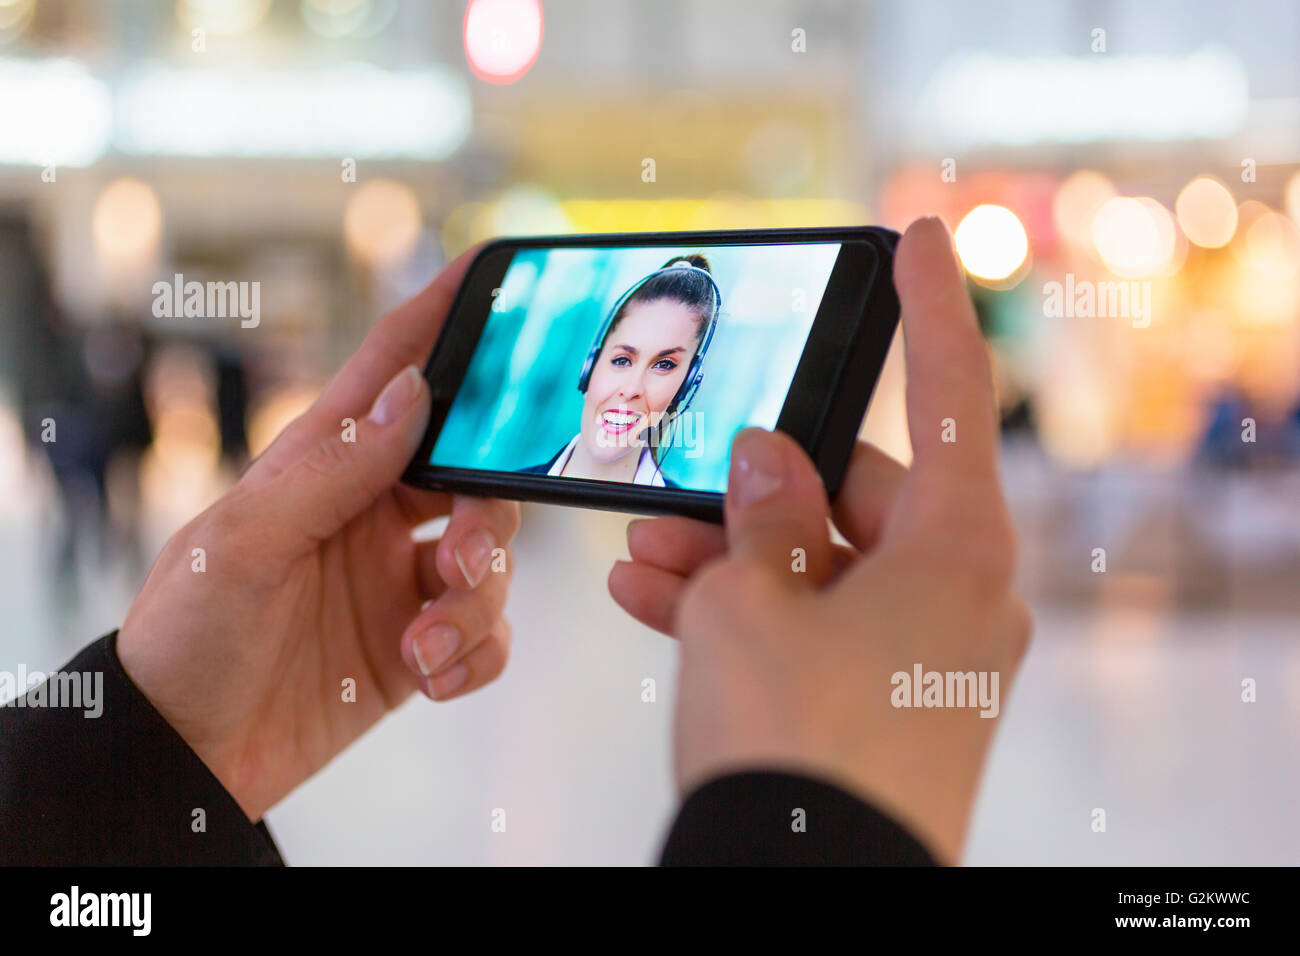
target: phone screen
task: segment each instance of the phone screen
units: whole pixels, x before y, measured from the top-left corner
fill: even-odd
[[[790,244],[517,248],[493,297],[482,331],[428,460],[431,465],[718,492],[726,489],[731,440],[745,426],[775,427],[841,249],[841,242]]]

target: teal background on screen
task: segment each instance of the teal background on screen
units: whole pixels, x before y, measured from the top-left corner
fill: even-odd
[[[578,433],[584,397],[576,388],[585,358],[609,310],[630,286],[678,254],[705,254],[722,295],[722,309],[714,338],[704,360],[704,380],[691,406],[693,429],[679,427],[675,442],[689,437],[692,447],[675,444],[662,457],[662,474],[687,489],[725,492],[731,441],[738,430],[751,425],[773,428],[779,415],[840,247],[838,243],[791,245],[655,247],[608,249],[527,249],[516,253],[430,459],[431,464],[509,472],[547,462]]]

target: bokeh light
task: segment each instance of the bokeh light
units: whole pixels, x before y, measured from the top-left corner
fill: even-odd
[[[101,193],[96,201],[92,216],[92,234],[96,250],[106,262],[116,266],[139,266],[149,261],[157,251],[162,229],[162,210],[157,195],[148,184],[133,178],[120,178],[109,184]]]
[[[974,208],[964,217],[954,233],[956,249],[966,271],[976,278],[998,282],[1010,278],[1025,262],[1028,252],[1028,238],[1023,225],[1012,211],[1002,206],[983,204]]]
[[[1275,212],[1270,212],[1255,219],[1247,231],[1245,237],[1245,261],[1250,267],[1259,272],[1276,276],[1294,274],[1300,266],[1300,236],[1294,223],[1289,219]]]
[[[178,19],[189,28],[200,28],[215,34],[236,34],[246,32],[258,25],[265,17],[270,7],[270,0],[179,0],[177,11]]]
[[[1175,205],[1178,223],[1188,239],[1197,245],[1207,248],[1218,248],[1228,244],[1236,230],[1238,218],[1236,201],[1224,185],[1212,177],[1202,176],[1193,180],[1180,192]]]
[[[418,199],[407,186],[392,180],[376,179],[363,183],[347,204],[344,216],[344,228],[347,244],[354,254],[371,265],[389,267],[400,265],[414,248],[421,229],[421,212]]]
[[[539,55],[543,34],[543,15],[540,0],[470,0],[463,22],[464,45],[468,63],[478,78],[494,84],[509,84],[518,80],[531,68]]]
[[[1285,208],[1294,222],[1300,225],[1300,171],[1296,171],[1289,179],[1285,189]]]
[[[300,8],[302,18],[312,32],[329,39],[373,36],[391,21],[396,11],[396,0],[302,0]]]
[[[1106,202],[1098,212],[1093,223],[1093,235],[1097,251],[1107,268],[1118,275],[1130,278],[1148,277],[1162,273],[1173,260],[1177,244],[1176,229],[1172,217],[1164,207],[1148,197],[1116,197]]]
[[[1098,172],[1090,170],[1081,170],[1072,174],[1062,182],[1053,200],[1053,220],[1055,227],[1062,238],[1074,246],[1089,248],[1093,246],[1092,226],[1098,212],[1104,204],[1117,195],[1117,191],[1108,178]]]

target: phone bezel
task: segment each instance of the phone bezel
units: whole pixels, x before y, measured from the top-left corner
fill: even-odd
[[[475,256],[456,295],[424,372],[433,398],[427,430],[402,480],[425,489],[647,514],[680,514],[716,522],[722,521],[723,495],[717,492],[635,485],[628,483],[432,465],[428,462],[490,314],[493,290],[498,289],[517,250],[528,248],[788,244],[837,242],[842,244],[776,425],[798,441],[815,463],[830,497],[834,498],[898,323],[898,302],[892,282],[892,256],[899,235],[881,227],[830,228],[609,234],[503,238],[490,242]]]

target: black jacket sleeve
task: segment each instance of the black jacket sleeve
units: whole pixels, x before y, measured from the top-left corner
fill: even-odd
[[[833,785],[803,776],[772,772],[733,773],[706,783],[688,796],[678,814],[662,852],[661,865],[935,865],[935,859],[908,831],[864,802]]]
[[[253,824],[208,768],[133,684],[116,656],[116,631],[90,645],[58,673],[76,678],[88,693],[79,699],[70,693],[71,680],[63,677],[46,681],[44,694],[35,689],[0,710],[0,864],[22,865],[284,865],[265,823]],[[66,706],[69,697],[79,706]],[[58,686],[61,700],[53,701]],[[92,689],[102,680],[98,695]]]
[[[90,645],[45,686],[0,709],[0,864],[18,865],[285,865],[265,823],[253,824],[212,773],[131,681],[115,654],[116,631]],[[905,830],[863,802],[828,783],[782,773],[752,772],[729,775],[704,785],[687,798],[673,826],[662,855],[662,865],[795,864],[933,864],[933,858]],[[101,691],[72,705],[53,700],[55,683],[66,693],[73,674],[85,689],[102,680]]]

